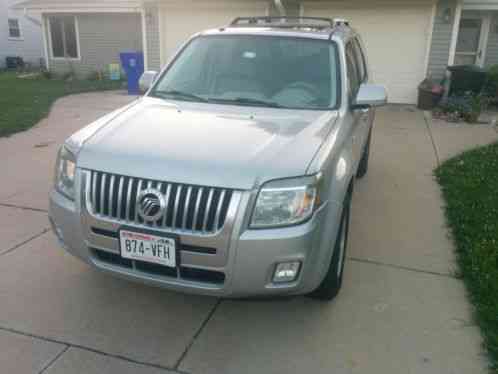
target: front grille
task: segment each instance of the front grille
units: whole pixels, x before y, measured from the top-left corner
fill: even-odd
[[[112,265],[134,270],[153,275],[171,278],[175,278],[179,277],[186,280],[206,283],[219,284],[223,284],[225,280],[225,274],[222,272],[210,270],[185,267],[179,267],[179,273],[177,268],[172,268],[136,260],[132,260],[123,258],[120,255],[92,248],[93,255],[100,261]]]
[[[181,230],[205,234],[215,233],[223,227],[233,194],[233,190],[220,188],[165,182],[119,175],[95,171],[91,171],[87,182],[89,211],[95,215],[108,218],[126,223],[142,225],[173,230]],[[141,190],[153,188],[161,192],[166,202],[165,214],[155,222],[144,221],[136,208],[137,198]]]
[[[183,251],[198,253],[215,255],[217,252],[216,248],[204,247],[184,244],[182,243],[179,248]],[[115,239],[119,238],[118,232],[92,227],[91,229],[92,233],[103,236]]]

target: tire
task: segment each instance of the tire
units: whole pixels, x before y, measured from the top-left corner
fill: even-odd
[[[334,252],[325,278],[316,290],[309,294],[310,297],[320,300],[329,301],[335,298],[338,294],[341,288],[342,284],[348,239],[350,215],[351,199],[351,191],[346,198],[345,201],[338,234],[334,246]]]
[[[369,161],[370,149],[372,130],[369,131],[369,132],[367,141],[358,167],[357,174],[357,178],[361,178],[365,176],[367,174]]]

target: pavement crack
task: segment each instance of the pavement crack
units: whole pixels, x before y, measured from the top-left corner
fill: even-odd
[[[174,366],[174,370],[177,371],[182,362],[187,355],[193,345],[202,332],[205,327],[211,319],[221,303],[221,299],[218,299],[217,301],[204,320],[199,328],[196,332],[183,352],[179,358]]]
[[[33,338],[44,341],[58,344],[67,346],[67,348],[75,348],[87,351],[93,353],[125,361],[133,364],[140,365],[167,371],[171,371],[175,369],[161,365],[138,360],[124,356],[119,354],[115,354],[99,350],[94,348],[57,339],[31,333],[7,327],[0,326],[0,331],[3,331],[24,336]]]
[[[424,112],[423,114],[424,120],[428,133],[429,137],[431,141],[435,156],[436,160],[438,166],[440,166],[441,162],[437,147],[431,128],[430,123],[432,122],[428,114]]]
[[[48,213],[48,210],[41,209],[37,208],[30,207],[17,205],[15,204],[4,203],[0,203],[0,206],[4,207],[15,208],[23,210],[34,211],[39,212]]]
[[[58,359],[65,353],[67,352],[67,351],[70,347],[69,345],[65,345],[63,349],[51,360],[49,362],[39,373],[40,374],[42,374],[46,372],[49,368],[53,366]]]
[[[364,263],[380,266],[394,268],[399,270],[403,270],[407,271],[432,275],[448,278],[454,279],[458,279],[458,277],[450,273],[446,273],[434,271],[425,270],[406,266],[387,263],[382,262],[373,260],[364,259],[353,257],[348,257],[348,260],[355,262]]]
[[[3,256],[7,254],[12,252],[18,248],[39,237],[50,231],[50,228],[46,228],[41,232],[36,234],[20,243],[11,248],[6,250],[2,252],[0,250],[0,256]]]

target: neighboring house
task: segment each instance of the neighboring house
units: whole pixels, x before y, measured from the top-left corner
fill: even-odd
[[[416,103],[418,85],[428,74],[437,80],[443,78],[447,66],[456,63],[472,63],[482,66],[498,63],[498,0],[328,0],[319,1],[301,0],[103,0],[99,1],[57,0],[31,0],[18,5],[19,9],[25,8],[29,14],[42,14],[43,20],[45,55],[48,60],[50,69],[59,72],[72,68],[78,75],[83,76],[97,70],[104,70],[109,63],[119,63],[119,52],[125,50],[139,50],[144,52],[146,69],[159,70],[191,34],[204,29],[226,25],[236,16],[267,15],[277,15],[282,3],[288,15],[315,16],[350,19],[352,26],[360,30],[365,42],[374,80],[387,86],[392,103]]]
[[[35,67],[40,67],[40,60],[43,56],[43,49],[41,25],[41,17],[32,17],[26,16],[22,10],[16,10],[11,8],[20,0],[0,0],[0,68],[5,67],[5,58],[9,56],[16,57],[22,57],[24,61]]]

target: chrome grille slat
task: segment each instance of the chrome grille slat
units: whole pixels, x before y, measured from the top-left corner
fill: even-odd
[[[160,181],[157,185],[157,189],[162,192],[162,187],[163,183],[161,182]],[[159,221],[157,221],[153,224],[157,227],[160,227],[161,225]]]
[[[225,194],[225,190],[222,190],[221,193],[216,210],[214,227],[218,227],[223,203]]]
[[[207,224],[212,201],[214,190],[213,188],[210,188],[209,193],[207,200],[207,204],[206,207],[204,214],[203,224],[202,227],[202,231],[206,231]]]
[[[124,182],[124,177],[120,176],[119,177],[118,197],[117,212],[117,218],[120,219],[121,219],[122,208],[122,204],[119,203],[122,201],[123,186]]]
[[[114,193],[114,189],[115,175],[111,175],[110,180],[109,189],[109,193],[108,210],[110,216],[114,218],[113,205]]]
[[[188,210],[192,189],[192,188],[190,185],[187,190],[187,194],[185,200],[185,205],[183,211],[182,223],[181,227],[184,231],[186,228],[187,220],[189,208]]]
[[[192,227],[192,231],[196,231],[197,223],[198,220],[200,203],[201,201],[204,188],[202,187],[200,187],[198,193],[195,205],[194,212]]]
[[[166,211],[168,210],[170,199],[170,194],[172,186],[172,185],[168,183],[167,186],[165,198],[166,204]],[[163,217],[162,224],[163,227],[166,227],[167,219],[167,212],[165,213]]]
[[[101,182],[101,186],[100,205],[100,212],[103,216],[105,214],[104,210],[105,194],[105,187],[106,175],[107,174],[103,173],[101,179],[100,184]]]
[[[142,188],[142,180],[140,179],[138,183],[136,196],[137,196],[138,196]],[[138,211],[136,208],[135,211],[134,222],[138,222]],[[135,201],[136,203],[136,198],[135,196]]]
[[[96,212],[97,201],[96,194],[97,178],[97,174],[98,173],[94,172],[92,174],[92,190],[91,197],[93,213],[95,214]]]
[[[178,208],[182,187],[180,184],[179,186],[177,186],[174,203],[173,214],[172,227],[176,227],[176,224],[178,212]]]
[[[130,221],[130,217],[131,197],[131,193],[134,180],[133,178],[129,178],[128,184],[127,197],[125,203],[125,209],[126,215],[125,219],[126,221]]]
[[[96,171],[88,171],[89,181],[86,185],[87,207],[89,212],[96,215],[100,218],[118,222],[125,222],[131,224],[148,227],[153,227],[175,231],[186,231],[203,235],[214,234],[223,227],[235,192],[231,190],[214,187],[200,186],[137,178]],[[165,214],[155,222],[146,222],[139,216],[136,208],[137,198],[141,191],[151,188],[159,191],[164,198],[166,205]]]

